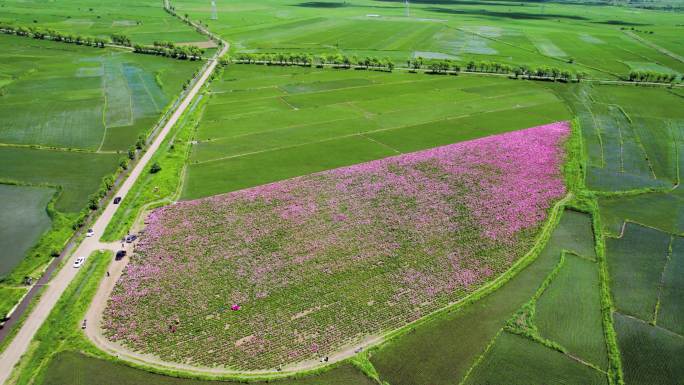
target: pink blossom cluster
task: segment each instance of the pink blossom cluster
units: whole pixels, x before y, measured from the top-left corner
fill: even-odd
[[[567,123],[561,122],[346,167],[194,201],[183,202],[155,210],[149,217],[147,230],[108,303],[103,327],[108,337],[140,352],[155,354],[165,360],[246,370],[271,368],[325,354],[362,337],[399,327],[461,298],[503,272],[528,250],[552,203],[566,193],[560,169],[563,158],[562,145],[570,130]]]

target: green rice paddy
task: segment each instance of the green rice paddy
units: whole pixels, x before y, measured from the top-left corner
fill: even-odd
[[[513,313],[532,297],[543,281],[559,262],[562,250],[570,250],[576,253],[591,253],[593,246],[593,237],[591,231],[591,221],[587,215],[571,210],[566,210],[544,249],[534,262],[495,292],[470,305],[417,327],[410,332],[389,342],[372,352],[371,360],[383,379],[394,385],[433,384],[450,384],[461,381],[475,362],[478,356],[482,354]],[[581,325],[575,324],[575,329]]]
[[[566,119],[570,117],[566,108],[553,94],[534,82],[467,76],[430,76],[415,74],[390,74],[378,72],[234,65],[226,69],[222,79],[212,85],[209,101],[196,133],[197,141],[190,156],[182,195],[183,199],[192,199],[240,189],[287,178],[375,159]]]
[[[606,231],[616,236],[620,233],[624,221],[628,220],[661,230],[669,233],[680,234],[684,233],[684,196],[680,193],[653,193],[626,197],[613,198],[607,197],[599,200],[604,227]]]
[[[198,67],[198,63],[163,59],[110,48],[101,49],[2,34],[0,40],[4,55],[0,68],[0,210],[0,247],[3,251],[0,260],[0,276],[11,285],[20,284],[24,275],[39,276],[52,254],[59,253],[73,230],[72,225],[79,212],[86,208],[90,196],[100,188],[103,177],[114,173],[128,148],[134,145],[140,135],[147,136],[160,116]],[[48,217],[47,205],[56,192],[53,213]],[[3,2],[1,15],[5,16],[9,4]]]
[[[333,1],[236,1],[217,4],[218,20],[210,20],[210,3],[199,0],[178,0],[173,2],[179,12],[208,24],[209,28],[233,43],[232,51],[292,52],[327,53],[332,51],[351,55],[389,56],[400,62],[417,55],[435,58],[451,57],[463,60],[495,61],[533,66],[552,65],[588,72],[597,77],[613,77],[639,67],[684,73],[684,64],[621,30],[620,26],[636,26],[655,33],[649,34],[634,32],[637,36],[651,43],[682,55],[684,48],[676,38],[681,23],[676,14],[660,11],[634,12],[628,8],[596,7],[558,3],[483,1],[419,1],[411,3],[409,16],[402,0],[357,0],[353,2]]]
[[[659,305],[657,317],[657,324],[678,334],[684,336],[684,303],[681,302],[684,295],[684,237],[673,237],[669,259],[663,274],[663,281],[659,297]]]
[[[603,332],[599,284],[598,264],[594,261],[570,254],[566,254],[565,262],[558,274],[536,303],[536,310],[534,321],[542,336],[558,343],[574,355],[601,368],[606,368],[608,360]]]
[[[618,384],[622,374],[625,384],[679,384],[684,376],[684,314],[682,310],[684,266],[684,196],[680,185],[684,161],[684,93],[681,88],[637,87],[593,83],[557,84],[468,75],[446,76],[365,71],[232,65],[208,88],[184,172],[179,167],[181,199],[200,198],[328,169],[574,117],[581,131],[586,190],[597,192],[595,217],[567,209],[540,257],[501,288],[474,303],[423,324],[367,353],[381,380],[393,385],[488,384]],[[533,67],[548,66],[587,73],[590,78],[617,79],[632,70],[684,74],[681,13],[612,6],[544,2],[476,1],[413,1],[408,17],[402,0],[306,1],[218,1],[218,20],[212,20],[209,0],[173,0],[177,13],[199,20],[231,43],[231,52],[338,54],[391,58],[400,65],[410,58],[488,61]],[[62,186],[55,207],[62,212],[78,212],[102,177],[115,169],[120,156],[155,120],[196,66],[120,52],[0,36],[0,46],[10,53],[0,64],[0,144],[0,179],[53,187],[35,188],[47,194]],[[184,43],[207,39],[163,11],[160,2],[123,0],[105,4],[84,0],[69,0],[64,4],[8,0],[0,5],[0,22],[44,27],[91,36],[128,35],[136,42],[148,44],[160,39]],[[61,335],[71,336],[54,358],[30,359],[18,383],[63,384],[198,384],[207,382],[158,375],[75,352],[91,349],[76,335],[77,310]],[[375,384],[349,363],[318,376],[274,383],[288,384]],[[532,298],[534,339],[503,330],[507,320]],[[16,217],[46,220],[45,203],[37,198]],[[92,291],[104,264],[77,286]],[[535,293],[566,253],[563,264],[537,299]],[[139,196],[157,197],[156,179],[149,179]],[[19,298],[24,290],[2,285],[2,298]],[[82,309],[86,304],[71,293],[65,297],[71,308]],[[43,333],[36,352],[49,352],[50,335]],[[165,175],[163,191],[173,191],[175,179]],[[617,340],[617,356],[611,343],[613,325]],[[62,150],[29,148],[23,145],[58,147]]]
[[[668,257],[671,235],[649,228],[629,223],[625,227],[624,235],[619,239],[606,239],[606,248],[614,300],[618,310],[646,321],[653,321],[662,273]]]
[[[55,193],[55,189],[36,187],[5,185],[0,184],[0,250],[4,250],[0,259],[0,277],[8,274],[38,239],[50,226],[50,218],[46,211],[46,206]],[[4,315],[0,310],[0,317]]]
[[[244,384],[244,382],[220,381],[207,381],[177,378],[155,374],[138,369],[104,360],[83,355],[76,352],[67,351],[56,355],[45,372],[43,385],[59,385],[68,384],[91,385],[139,385],[143,384],[166,385],[205,385],[209,384],[224,385],[235,385]],[[347,364],[336,368],[321,375],[276,381],[269,381],[268,384],[283,385],[373,385],[373,381],[351,365]],[[264,382],[253,382],[254,385],[267,384]]]
[[[2,2],[2,12],[0,12],[0,22],[26,26],[36,26],[53,29],[60,32],[87,36],[108,38],[112,34],[121,34],[129,36],[135,43],[149,44],[163,36],[164,41],[187,42],[207,41],[207,39],[196,31],[165,12],[160,1],[142,0],[119,0],[107,2],[103,2],[92,0],[70,0],[65,3],[48,3],[38,0],[8,0]]]
[[[681,364],[681,358],[684,353],[684,337],[660,328],[652,326],[641,320],[614,312],[614,321],[624,367],[625,383],[632,385],[648,385],[652,384],[673,385],[678,385],[684,377],[684,368]]]
[[[544,384],[580,385],[593,385],[608,384],[606,375],[598,371],[570,358],[566,355],[523,337],[503,331],[496,339],[481,361],[466,380],[464,384],[473,385],[506,384],[515,385]]]
[[[0,44],[7,56],[0,66],[7,79],[1,87],[0,106],[0,143],[19,145],[36,145],[97,151],[113,151],[124,150],[134,143],[139,134],[147,132],[154,124],[158,116],[197,68],[195,63],[167,60],[110,49],[102,49],[1,35]]]

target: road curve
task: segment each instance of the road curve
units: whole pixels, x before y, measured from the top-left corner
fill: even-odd
[[[94,251],[101,250],[103,246],[96,237],[85,238],[59,272],[42,292],[42,296],[32,310],[11,342],[0,356],[0,384],[5,384],[11,374],[13,369],[29,346],[38,329],[43,323],[69,284],[75,277],[78,270],[72,267],[73,260],[78,257],[91,255]],[[190,90],[145,152],[124,182],[120,186],[115,195],[124,198],[130,190],[138,178],[148,168],[148,163],[153,155],[157,151],[172,128],[187,108],[216,67],[218,60],[228,49],[228,44],[224,42],[220,49],[208,63],[198,80]],[[94,231],[98,236],[102,234],[113,217],[118,207],[110,202],[92,227]]]

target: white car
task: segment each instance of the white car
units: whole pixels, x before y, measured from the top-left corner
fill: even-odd
[[[92,237],[94,234],[94,230],[92,229],[88,229],[86,235],[86,237]]]
[[[73,267],[75,268],[79,268],[83,265],[85,261],[85,257],[78,257],[75,261]]]

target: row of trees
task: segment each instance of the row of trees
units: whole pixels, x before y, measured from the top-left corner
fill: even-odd
[[[370,69],[391,71],[395,68],[395,64],[388,58],[381,59],[373,57],[365,57],[361,58],[354,56],[347,56],[339,54],[333,54],[314,56],[310,54],[300,53],[240,53],[235,56],[231,59],[227,59],[223,62],[231,61],[240,64],[260,64],[290,66],[294,65],[299,66],[315,66],[320,67],[327,66],[331,66],[339,68],[347,68]]]
[[[407,60],[405,69],[416,72],[421,71],[434,74],[458,73],[462,71],[473,72],[506,74],[516,78],[526,78],[531,80],[580,81],[587,76],[581,72],[572,73],[568,71],[553,67],[539,67],[534,69],[524,65],[520,66],[514,66],[502,63],[490,62],[479,62],[471,61],[462,66],[460,62],[449,60],[426,60],[420,57]],[[395,63],[389,58],[384,58],[347,56],[340,54],[330,54],[315,56],[303,53],[240,53],[229,59],[223,59],[223,64],[230,62],[241,64],[260,64],[290,66],[315,66],[319,67],[328,66],[339,68],[347,68],[381,70],[392,72],[396,67]]]
[[[103,48],[109,41],[102,38],[92,37],[70,34],[66,34],[50,29],[42,29],[34,27],[28,27],[5,25],[0,25],[0,32],[7,34],[33,38],[43,40],[50,40],[60,42]]]
[[[646,82],[669,83],[673,83],[677,81],[677,75],[673,73],[661,73],[653,71],[631,71],[628,77],[629,81],[638,82]]]
[[[122,34],[112,34],[111,36],[111,40],[114,44],[124,46],[131,47],[132,43],[131,39],[127,36]]]
[[[0,24],[0,32],[2,33],[44,40],[48,40],[73,44],[103,48],[108,44],[114,44],[124,46],[133,47],[135,53],[151,54],[185,60],[196,60],[201,58],[204,52],[203,50],[195,46],[176,46],[171,42],[155,42],[153,47],[138,45],[132,45],[131,39],[127,36],[119,34],[113,34],[109,40],[102,38],[61,33],[52,29],[42,29],[34,27],[25,27]]]
[[[579,72],[572,73],[569,71],[553,67],[544,67],[532,68],[525,65],[515,66],[503,63],[482,61],[478,62],[472,61],[467,62],[462,68],[461,63],[450,60],[436,60],[426,61],[420,57],[409,59],[406,63],[406,67],[414,71],[424,69],[431,73],[457,73],[463,71],[468,72],[506,74],[515,78],[526,78],[532,80],[558,80],[567,82],[574,81],[580,81],[586,77],[586,74]]]
[[[195,46],[172,46],[171,48],[164,46],[146,46],[135,44],[134,47],[134,52],[138,53],[156,55],[183,60],[199,60],[205,51]]]

